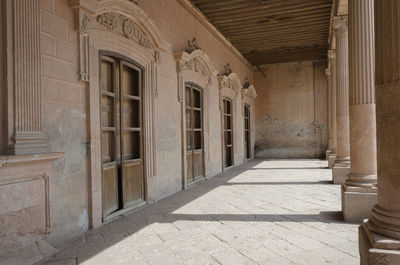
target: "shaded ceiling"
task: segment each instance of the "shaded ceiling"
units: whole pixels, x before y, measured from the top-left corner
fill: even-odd
[[[254,65],[260,65],[272,63],[320,59],[325,59],[328,46],[328,37],[332,0],[211,0],[190,0],[229,41]]]

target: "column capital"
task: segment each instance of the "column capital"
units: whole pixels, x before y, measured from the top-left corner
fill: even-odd
[[[343,15],[341,16],[336,16],[332,18],[332,25],[333,29],[337,30],[338,31],[347,31],[348,29],[348,17],[347,15]]]

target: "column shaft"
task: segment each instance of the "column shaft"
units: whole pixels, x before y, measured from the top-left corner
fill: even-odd
[[[374,43],[374,5],[373,0],[353,0],[349,2],[349,78],[350,84],[349,88],[350,106],[350,173],[342,188],[342,209],[345,221],[360,222],[364,219],[369,218],[371,210],[377,201],[376,186],[376,176],[377,172],[376,161],[376,131],[374,67],[375,60]]]
[[[400,141],[399,133],[400,129],[400,47],[399,43],[400,35],[400,0],[375,0],[375,41],[376,69],[375,80],[376,113],[377,153],[378,197],[378,204],[373,208],[371,216],[367,223],[363,223],[359,230],[359,243],[361,264],[400,264],[400,155],[399,151]],[[366,94],[363,98],[373,97]]]
[[[336,184],[343,184],[349,172],[350,166],[350,138],[349,115],[349,80],[348,39],[347,16],[342,16],[338,17],[335,17],[333,21],[333,26],[336,31],[336,81],[337,79],[336,88],[336,98],[337,138],[337,151],[335,160],[335,164],[333,168],[333,182]]]

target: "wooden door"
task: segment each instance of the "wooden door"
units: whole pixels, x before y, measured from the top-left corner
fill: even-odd
[[[245,159],[250,159],[251,155],[251,143],[250,124],[250,106],[246,104],[245,106],[244,104],[244,128],[245,154]]]
[[[102,56],[101,61],[101,79],[100,83],[101,95],[101,120],[102,142],[102,188],[103,218],[121,209],[126,209],[144,201],[144,188],[142,130],[142,70],[134,65],[124,61],[106,56]]]
[[[204,160],[203,127],[203,107],[202,90],[192,85],[186,85],[185,91],[186,103],[186,146],[187,178],[187,182],[190,183],[204,177]]]
[[[224,98],[223,101],[223,128],[224,134],[223,132],[224,142],[223,155],[224,165],[224,169],[233,165],[233,126],[232,121],[233,123],[232,106],[232,102],[229,98]]]

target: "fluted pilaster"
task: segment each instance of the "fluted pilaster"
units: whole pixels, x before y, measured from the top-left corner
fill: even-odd
[[[47,150],[46,138],[42,132],[41,105],[41,69],[40,46],[40,18],[39,1],[35,0],[6,0],[6,32],[5,37],[9,51],[6,56],[8,81],[7,84],[7,112],[8,116],[7,129],[7,152],[11,154],[24,154],[42,152]]]

